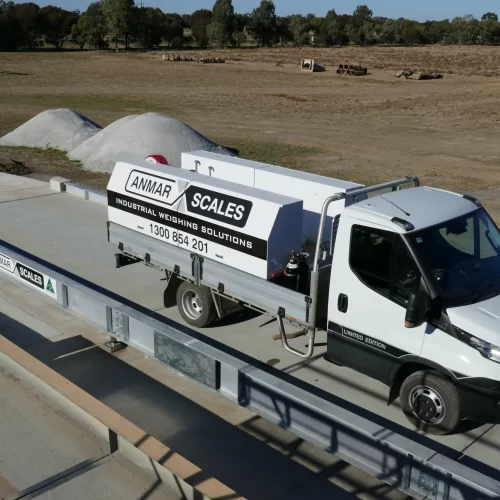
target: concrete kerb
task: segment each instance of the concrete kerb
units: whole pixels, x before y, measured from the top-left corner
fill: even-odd
[[[83,198],[87,200],[96,202],[102,204],[107,204],[107,199],[105,194],[99,191],[83,186],[76,184],[70,183],[66,185],[66,193]]]
[[[8,371],[43,394],[92,432],[110,443],[110,453],[118,450],[131,461],[154,477],[159,479],[166,487],[190,500],[230,498],[236,500],[245,500],[231,489],[213,477],[199,481],[195,478],[204,476],[202,470],[114,411],[5,338],[0,335],[0,365]]]
[[[94,189],[78,184],[72,182],[71,180],[60,177],[54,177],[50,179],[50,188],[58,192],[64,192],[87,200],[96,202],[100,204],[107,204],[107,200],[106,193],[99,190]]]
[[[49,183],[50,187],[50,189],[60,192],[62,192],[66,191],[66,185],[71,182],[70,180],[62,177],[55,177],[51,178]]]

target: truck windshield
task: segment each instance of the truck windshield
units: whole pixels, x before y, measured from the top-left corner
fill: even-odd
[[[500,232],[485,210],[481,208],[471,213],[430,228],[410,234],[410,238],[421,260],[435,280],[446,305],[452,307],[466,305],[478,302],[500,294]]]

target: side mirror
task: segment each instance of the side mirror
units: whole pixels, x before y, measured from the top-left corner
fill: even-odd
[[[410,290],[405,318],[405,328],[414,328],[420,326],[426,319],[430,306],[430,300],[428,295],[423,291],[417,290],[419,291],[411,291]]]

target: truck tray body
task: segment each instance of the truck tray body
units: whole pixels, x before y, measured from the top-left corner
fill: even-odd
[[[174,272],[183,277],[191,280],[197,284],[207,286],[224,296],[234,299],[261,311],[271,316],[276,316],[281,307],[284,311],[285,317],[297,325],[306,325],[308,314],[305,296],[295,291],[242,271],[208,259],[200,262],[195,254],[183,248],[165,244],[158,240],[108,221],[108,242],[120,248],[123,253],[144,261],[149,265],[168,271]]]
[[[302,201],[296,199],[217,179],[167,165],[156,165],[139,160],[130,163],[118,162],[108,183],[108,220],[148,237],[159,240],[165,248],[182,247],[188,255],[193,253],[263,279],[271,279],[274,274],[283,270],[293,250],[299,251],[301,246],[302,218]]]

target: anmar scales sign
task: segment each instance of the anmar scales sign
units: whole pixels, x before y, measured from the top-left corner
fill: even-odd
[[[14,278],[37,289],[47,295],[57,300],[57,293],[56,280],[20,262],[15,260],[8,256],[0,253],[0,270],[8,274]]]

